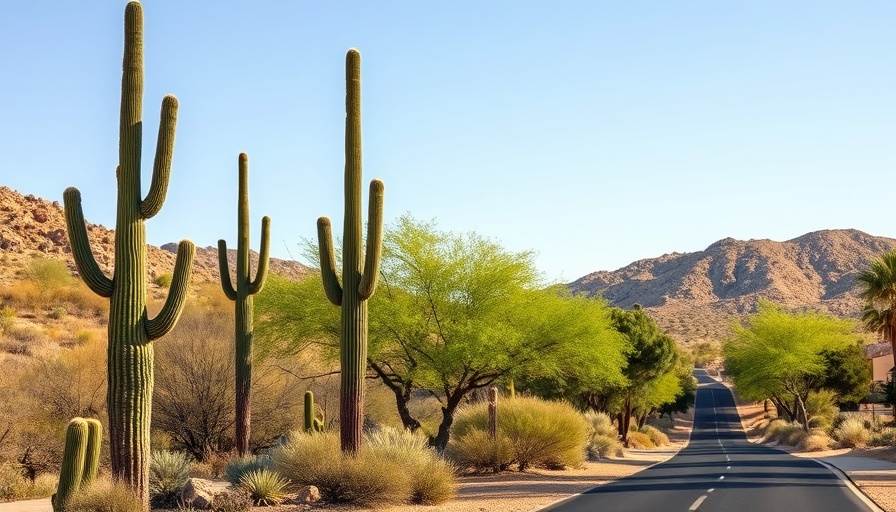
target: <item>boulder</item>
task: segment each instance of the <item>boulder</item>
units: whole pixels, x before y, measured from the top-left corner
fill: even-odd
[[[217,483],[209,480],[197,478],[189,478],[181,494],[183,502],[191,504],[194,509],[203,510],[207,510],[211,509],[215,493],[220,491],[221,486]]]
[[[300,503],[307,504],[312,504],[320,500],[321,496],[319,490],[316,486],[303,486],[298,492],[296,497],[296,501]]]

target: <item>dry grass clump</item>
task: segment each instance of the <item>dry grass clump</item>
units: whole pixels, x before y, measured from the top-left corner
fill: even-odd
[[[636,449],[650,449],[656,447],[651,438],[648,434],[635,430],[628,432],[626,443],[629,448]]]
[[[88,486],[82,488],[67,501],[66,512],[143,512],[143,505],[125,484],[113,482],[105,477],[95,481]]]
[[[826,451],[831,449],[835,441],[829,436],[826,433],[818,431],[813,431],[804,437],[797,446],[799,450],[811,452],[820,451]]]
[[[896,427],[881,427],[880,429],[873,432],[869,444],[872,446],[896,446]]]
[[[514,463],[514,454],[513,447],[509,439],[504,436],[498,436],[494,439],[490,438],[487,431],[479,429],[472,429],[462,434],[454,434],[445,452],[445,456],[460,468],[477,472],[491,471],[496,472],[507,470]]]
[[[764,442],[776,442],[792,446],[798,446],[808,434],[803,430],[801,425],[797,422],[788,422],[782,419],[775,419],[766,426]]]
[[[20,467],[16,464],[4,463],[0,465],[0,502],[5,501],[14,501],[47,497],[51,495],[56,491],[57,483],[57,479],[54,475],[48,474],[40,474],[33,481],[25,477],[22,472]]]
[[[581,414],[568,404],[531,397],[524,397],[500,402],[498,410],[498,437],[508,439],[513,451],[513,461],[521,471],[533,466],[556,469],[579,466],[584,460],[591,429],[589,424]],[[462,408],[456,413],[451,435],[460,440],[475,430],[487,432],[488,418],[487,403],[481,402]]]
[[[361,506],[379,506],[409,502],[425,504],[441,503],[453,497],[456,484],[452,467],[440,459],[436,453],[406,436],[389,433],[367,438],[360,453],[355,457],[342,454],[337,433],[307,434],[303,432],[293,432],[285,444],[272,453],[273,468],[296,485],[316,485],[325,500],[331,503],[349,503]]]
[[[586,448],[589,459],[594,460],[610,457],[622,457],[624,453],[622,444],[619,440],[618,432],[610,416],[606,413],[593,411],[587,411],[584,415],[584,417],[591,427],[591,435]]]
[[[644,425],[643,427],[639,428],[639,432],[646,434],[650,439],[653,444],[658,447],[667,446],[671,444],[667,435],[658,429],[650,425]]]
[[[833,432],[833,437],[838,440],[841,446],[853,448],[861,448],[866,446],[871,439],[871,431],[866,427],[863,419],[858,417],[846,417]]]

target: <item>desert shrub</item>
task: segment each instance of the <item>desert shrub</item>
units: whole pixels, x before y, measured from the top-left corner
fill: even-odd
[[[253,502],[252,498],[246,490],[239,488],[233,491],[228,491],[216,494],[213,499],[214,509],[218,512],[247,512],[252,508]]]
[[[102,478],[95,481],[88,486],[82,488],[70,498],[66,507],[66,512],[144,512],[143,505],[125,484],[112,482],[108,479]]]
[[[638,431],[647,435],[655,446],[668,446],[670,443],[668,436],[664,433],[658,429],[650,425],[645,425],[638,430]]]
[[[872,446],[896,446],[896,428],[892,427],[883,427],[878,430],[873,432],[872,433],[869,443]]]
[[[603,412],[591,411],[587,411],[584,416],[587,422],[588,421],[595,435],[599,435],[609,437],[617,436],[618,432],[611,417],[607,414]]]
[[[149,491],[153,503],[160,506],[171,506],[175,505],[190,475],[192,460],[186,453],[161,450],[152,452],[151,456],[149,474]]]
[[[26,279],[34,284],[40,292],[45,293],[52,292],[59,288],[63,288],[68,286],[74,281],[71,274],[66,265],[63,261],[59,260],[43,258],[33,258],[25,270],[25,275]]]
[[[548,401],[533,397],[522,397],[502,402],[499,410],[498,429],[499,437],[506,437],[513,448],[514,461],[522,472],[529,466],[539,466],[556,468],[580,465],[584,461],[586,448],[591,428],[581,414],[568,404],[561,402]],[[488,416],[487,403],[481,402],[461,409],[456,412],[452,434],[461,437],[473,430],[487,431]]]
[[[52,319],[61,319],[68,315],[68,311],[64,307],[60,306],[55,306],[51,308],[49,314],[48,312],[48,317]]]
[[[833,431],[833,435],[840,443],[843,447],[860,448],[866,446],[871,438],[871,432],[866,426],[864,420],[859,417],[847,417],[841,421],[838,427]]]
[[[814,432],[807,435],[799,442],[798,446],[799,450],[812,452],[815,451],[823,451],[830,450],[834,442],[828,435],[822,432]]]
[[[384,427],[378,430],[367,433],[365,437],[366,449],[370,452],[375,452],[377,456],[395,462],[409,474],[411,480],[409,501],[413,503],[431,505],[445,502],[455,495],[456,486],[455,469],[453,465],[441,459],[435,451],[429,447],[427,438],[407,430],[388,427]]]
[[[461,468],[477,471],[504,471],[514,463],[514,452],[512,444],[507,437],[500,435],[494,439],[490,438],[487,431],[480,429],[472,429],[462,434],[455,434],[447,446],[445,453],[446,458]]]
[[[839,415],[839,410],[837,406],[837,395],[832,391],[824,389],[823,390],[810,392],[805,404],[808,418],[808,424],[810,428],[819,428],[828,431],[832,428],[835,418]]]
[[[21,467],[16,464],[11,464],[5,463],[0,465],[0,501],[12,501],[20,499],[27,484],[27,480],[24,476]]]
[[[16,317],[16,313],[15,310],[9,307],[3,307],[0,311],[0,334],[5,334],[12,326]]]
[[[363,449],[357,457],[345,456],[341,453],[338,434],[329,432],[310,435],[298,431],[291,434],[286,443],[274,450],[272,454],[273,468],[297,485],[315,485],[325,500],[332,503],[350,503],[358,505],[379,505],[400,503],[408,499],[410,492],[410,479],[401,466],[380,456],[374,451]]]
[[[265,469],[269,469],[271,465],[270,457],[263,455],[258,456],[247,456],[231,459],[226,465],[224,469],[224,478],[232,484],[239,484],[243,476],[250,472]]]
[[[639,431],[629,431],[627,437],[627,447],[635,449],[648,449],[656,447],[649,435]]]
[[[263,506],[279,505],[286,497],[285,489],[289,483],[289,481],[276,472],[268,469],[253,469],[243,474],[239,481],[240,485],[248,492],[255,504]]]
[[[31,325],[15,325],[8,330],[8,336],[17,341],[24,343],[32,343],[39,340],[42,334],[42,330],[38,327]]]
[[[788,422],[782,419],[777,419],[772,421],[766,426],[764,442],[776,442],[792,446],[798,446],[803,439],[807,434],[798,422]]]
[[[168,273],[159,275],[155,278],[153,282],[158,286],[164,288],[169,288],[171,284],[172,280],[172,274]]]
[[[592,436],[587,447],[587,452],[590,459],[594,460],[598,460],[602,458],[615,457],[622,457],[624,454],[623,446],[615,432],[611,437],[603,434],[596,434]]]

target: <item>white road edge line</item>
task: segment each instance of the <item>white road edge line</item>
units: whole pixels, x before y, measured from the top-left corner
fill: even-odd
[[[707,495],[703,495],[696,500],[688,510],[691,512],[697,511],[699,507],[702,503],[707,497]]]
[[[811,459],[816,462],[823,465],[836,475],[839,479],[843,481],[848,488],[864,503],[869,507],[872,512],[886,512],[860,490],[844,472],[835,466],[819,459]]]

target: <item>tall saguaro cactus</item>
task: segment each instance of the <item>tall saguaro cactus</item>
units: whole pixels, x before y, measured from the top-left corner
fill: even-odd
[[[269,239],[270,219],[266,216],[262,218],[260,252],[255,280],[250,277],[249,244],[248,158],[245,153],[240,153],[239,158],[238,228],[235,286],[231,282],[228,263],[226,241],[222,239],[218,241],[219,270],[222,287],[226,296],[235,303],[235,343],[236,409],[236,445],[239,456],[244,456],[248,451],[250,433],[251,403],[251,387],[253,352],[253,295],[261,291],[267,274],[269,255]]]
[[[150,427],[153,384],[153,342],[174,328],[182,310],[196,250],[188,240],[180,241],[169,295],[157,316],[148,319],[146,307],[146,246],[145,221],[158,213],[164,202],[170,174],[178,101],[172,96],[166,96],[162,103],[160,125],[151,184],[146,198],[141,197],[142,102],[143,88],[143,16],[141,4],[134,1],[127,5],[125,13],[125,44],[122,81],[117,204],[115,239],[115,266],[111,279],[101,271],[91,251],[81,205],[80,192],[75,188],[68,188],[64,194],[66,225],[74,259],[82,279],[95,293],[110,299],[107,360],[108,381],[107,404],[109,419],[111,461],[113,477],[126,483],[143,502],[148,511],[148,469],[150,457]]]
[[[382,240],[383,202],[383,183],[378,180],[371,180],[366,253],[362,253],[362,206],[361,189],[362,167],[361,148],[360,53],[352,48],[346,55],[345,189],[342,285],[337,277],[330,222],[327,217],[321,217],[317,222],[323,284],[328,298],[334,305],[341,306],[340,352],[341,376],[340,401],[340,438],[342,452],[357,453],[361,445],[363,414],[364,382],[367,355],[367,299],[373,295],[378,277]]]

